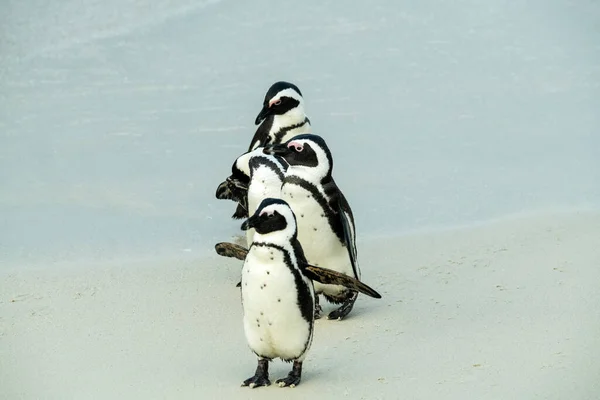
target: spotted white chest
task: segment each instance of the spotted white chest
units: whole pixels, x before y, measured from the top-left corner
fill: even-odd
[[[307,321],[302,315],[299,305],[299,294],[294,275],[287,265],[282,251],[274,247],[260,246],[253,245],[250,250],[245,260],[242,272],[242,294],[244,331],[250,348],[260,357],[302,360],[311,343],[312,337],[312,321]],[[309,280],[303,276],[303,281],[307,283],[306,288],[314,300],[314,294]]]
[[[286,182],[282,187],[282,198],[290,205],[296,216],[298,228],[298,238],[303,248],[308,263],[314,265],[330,269],[355,277],[348,251],[332,229],[327,216],[329,209],[323,209],[311,192],[298,185]],[[345,289],[339,285],[326,285],[314,281],[315,292],[324,293],[335,296]]]

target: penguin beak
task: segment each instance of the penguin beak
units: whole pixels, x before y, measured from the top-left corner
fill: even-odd
[[[259,218],[255,213],[254,215],[249,218],[245,221],[243,223],[241,226],[241,229],[245,231],[255,226]]]
[[[267,116],[271,114],[271,109],[270,109],[268,104],[265,104],[261,110],[256,118],[255,123],[255,125],[259,125]]]
[[[287,144],[279,144],[277,145],[273,145],[265,146],[263,149],[263,153],[265,154],[283,156],[288,153],[288,149],[286,145]]]

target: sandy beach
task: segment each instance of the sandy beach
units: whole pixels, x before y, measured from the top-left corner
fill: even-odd
[[[174,261],[167,265],[109,265],[86,269],[76,268],[0,271],[0,385],[5,399],[164,399],[219,399],[327,398],[376,399],[466,399],[594,399],[600,391],[598,357],[600,353],[600,291],[600,213],[574,212],[511,218],[472,227],[444,231],[362,240],[359,247],[364,280],[383,294],[381,301],[362,296],[347,321],[317,321],[314,343],[306,361],[302,384],[294,389],[271,387],[251,390],[238,385],[254,372],[255,358],[246,345],[241,320],[238,261],[215,256],[192,261]],[[286,375],[290,366],[276,360],[271,367],[272,378]]]

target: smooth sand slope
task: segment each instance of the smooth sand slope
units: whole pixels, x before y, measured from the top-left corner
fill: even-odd
[[[359,249],[365,280],[384,295],[380,301],[361,296],[350,318],[341,322],[322,320],[317,323],[314,345],[306,361],[302,384],[294,389],[271,387],[252,390],[238,386],[255,369],[255,359],[246,346],[242,328],[239,289],[234,287],[239,278],[239,262],[214,256],[202,260],[156,265],[120,265],[0,272],[0,398],[13,399],[161,399],[261,398],[315,398],[414,399],[508,399],[594,399],[600,391],[600,290],[600,213],[580,212],[512,218],[476,227],[406,236],[363,239]],[[290,366],[277,361],[271,367],[272,379],[285,375]]]

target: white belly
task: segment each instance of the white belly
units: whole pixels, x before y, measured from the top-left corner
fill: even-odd
[[[290,205],[296,216],[298,228],[298,238],[301,244],[308,262],[310,264],[330,269],[355,277],[347,248],[342,244],[330,226],[324,211],[309,191],[297,185],[285,183],[282,189],[282,198]],[[328,294],[335,296],[345,289],[342,285],[325,285],[314,281],[315,292]]]
[[[298,303],[298,294],[293,274],[285,264],[282,252],[274,248],[253,246],[246,258],[242,272],[242,298],[244,315],[243,320],[245,333],[249,346],[257,355],[267,358],[281,358],[287,360],[296,359],[301,361],[310,346],[312,338],[312,321],[305,320],[301,313]],[[307,278],[304,279],[312,293],[312,286]]]

